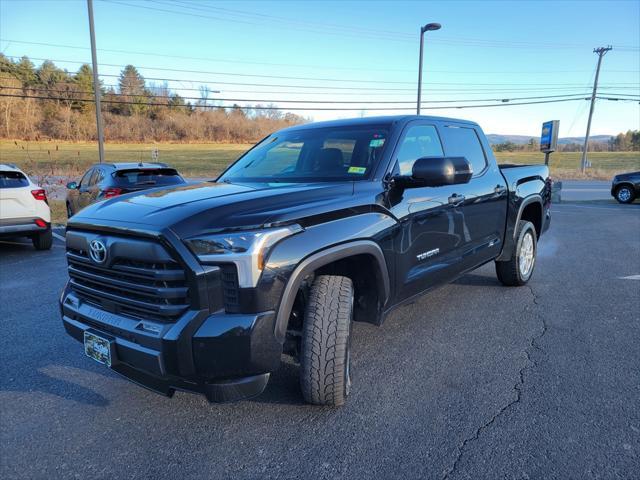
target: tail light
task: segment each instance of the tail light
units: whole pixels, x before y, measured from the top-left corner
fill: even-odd
[[[36,200],[44,201],[47,202],[46,190],[42,189],[38,189],[36,190],[32,190],[31,192],[33,196]]]
[[[111,188],[108,188],[103,191],[103,195],[105,199],[116,197],[122,193],[122,189],[113,187],[109,187]]]
[[[38,218],[37,220],[36,218],[34,222],[38,227],[43,228],[47,227],[47,223],[43,220]]]

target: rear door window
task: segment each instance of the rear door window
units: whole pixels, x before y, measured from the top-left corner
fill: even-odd
[[[487,165],[487,162],[485,154],[475,129],[467,127],[449,125],[442,129],[443,138],[447,155],[453,157],[464,157],[471,163],[474,176],[483,172]]]
[[[413,166],[416,160],[425,157],[441,157],[444,155],[441,143],[436,128],[431,125],[414,125],[409,128],[404,137],[398,151],[397,158],[398,166],[400,175],[411,175]]]
[[[159,186],[179,184],[185,182],[175,169],[167,168],[159,168],[157,169],[138,169],[120,170],[115,172],[114,177],[116,185],[125,188],[130,187]]]
[[[0,188],[19,188],[28,186],[29,182],[25,175],[20,172],[14,171],[0,171]]]

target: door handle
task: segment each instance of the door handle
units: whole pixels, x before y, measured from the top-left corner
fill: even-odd
[[[494,193],[500,195],[506,191],[506,187],[499,185],[497,185],[494,189]]]
[[[458,206],[459,205],[465,201],[465,196],[463,195],[455,194],[455,193],[449,197],[448,198],[448,203],[454,206]]]

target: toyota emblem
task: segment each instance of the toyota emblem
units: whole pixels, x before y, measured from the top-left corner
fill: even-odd
[[[105,262],[107,257],[107,249],[105,245],[102,241],[98,240],[92,240],[90,243],[90,247],[89,252],[91,259],[95,262],[101,264]]]

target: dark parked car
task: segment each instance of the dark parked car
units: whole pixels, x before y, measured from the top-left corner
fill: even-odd
[[[401,116],[354,119],[297,126],[273,133],[241,157],[215,181],[124,195],[90,206],[70,220],[66,234],[69,280],[60,298],[63,323],[67,333],[82,343],[86,354],[133,381],[169,396],[177,389],[204,393],[210,401],[226,401],[260,394],[285,353],[299,362],[301,390],[307,402],[323,405],[343,405],[351,387],[351,344],[352,320],[380,325],[393,308],[487,263],[495,262],[497,277],[506,286],[522,286],[531,279],[536,263],[537,243],[550,224],[551,183],[546,165],[499,166],[479,125],[467,121],[434,117]],[[394,382],[393,376],[378,381]]]
[[[85,207],[95,202],[111,198],[127,193],[163,186],[168,186],[186,183],[176,170],[163,163],[105,163],[93,165],[83,176],[79,182],[71,182],[67,184],[68,191],[66,201],[67,214],[69,218]]]
[[[617,175],[613,178],[611,190],[611,194],[619,203],[631,203],[640,196],[640,171],[634,172]]]

